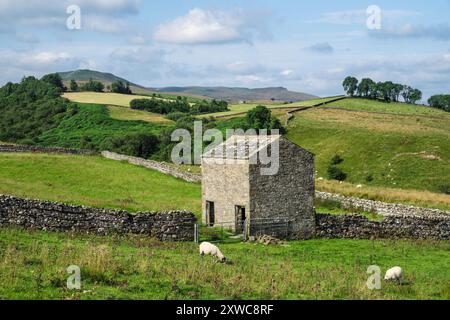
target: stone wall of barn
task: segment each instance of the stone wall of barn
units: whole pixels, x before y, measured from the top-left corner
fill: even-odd
[[[315,228],[314,194],[315,194],[314,169],[314,155],[283,138],[281,138],[279,148],[280,166],[277,174],[273,175],[261,175],[261,165],[250,165],[250,198],[251,222],[254,226],[253,230],[258,231],[258,225],[262,225],[268,232],[272,231],[266,225],[265,220],[270,221],[274,221],[275,231],[280,228],[280,237],[292,239],[307,239],[314,236]],[[280,227],[285,221],[289,229],[287,232]]]

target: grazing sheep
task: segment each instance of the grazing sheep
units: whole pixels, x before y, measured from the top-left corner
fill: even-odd
[[[204,242],[200,244],[200,254],[201,256],[210,255],[215,257],[220,260],[218,261],[225,262],[226,262],[226,258],[225,257],[219,249],[218,247],[212,244],[207,242]]]
[[[403,277],[403,271],[401,267],[396,267],[392,268],[387,271],[384,279],[387,281],[392,280],[394,280],[400,283],[402,281]]]

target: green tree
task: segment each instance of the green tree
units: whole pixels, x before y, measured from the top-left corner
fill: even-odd
[[[70,83],[70,90],[74,92],[78,91],[79,88],[77,83],[76,81],[72,79]]]
[[[441,109],[445,111],[450,112],[450,95],[435,95],[431,97],[430,97],[428,101],[428,102],[431,107]]]
[[[91,78],[88,82],[81,86],[81,90],[83,91],[102,92],[103,92],[105,87],[104,87],[103,83],[99,82],[100,81],[95,81],[92,79]]]
[[[392,100],[394,85],[394,83],[390,81],[388,81],[384,82],[378,83],[378,90],[380,95],[385,102],[389,102]]]
[[[48,74],[42,77],[41,80],[42,81],[53,85],[59,88],[60,88],[61,91],[65,91],[66,89],[63,83],[61,76],[57,73],[51,73],[53,74]]]
[[[104,143],[102,147],[103,149],[131,156],[139,157],[144,158],[148,158],[156,152],[158,151],[159,143],[159,139],[154,135],[146,133],[137,133],[133,134],[129,134],[124,136],[115,137],[108,140]]]
[[[394,102],[398,102],[400,98],[401,93],[403,89],[403,85],[401,84],[394,83],[394,85],[391,93],[392,95],[392,97],[391,97]]]
[[[369,98],[372,99],[377,99],[378,97],[378,85],[377,83],[373,81],[373,82],[369,84]]]
[[[128,83],[124,84],[122,81],[118,81],[111,84],[111,92],[122,94],[132,94],[132,92],[130,88],[130,84]]]
[[[410,102],[413,104],[415,104],[422,99],[422,92],[418,89],[413,89],[411,92],[410,98]]]
[[[345,78],[345,79],[343,82],[343,86],[346,93],[351,97],[353,97],[355,93],[358,88],[358,79],[357,79],[354,77],[348,76],[350,77]]]
[[[410,97],[413,89],[409,86],[408,85],[404,85],[401,94],[403,98],[405,103],[410,103]]]
[[[276,129],[280,130],[281,135],[282,134],[286,133],[286,129],[282,125],[279,119],[275,117],[273,117],[271,111],[265,106],[260,105],[255,108],[249,111],[246,116],[245,121],[248,127],[252,129],[268,129],[266,130]]]
[[[344,159],[338,155],[335,155],[331,160],[328,168],[327,171],[329,179],[341,181],[345,181],[347,178],[347,174],[337,166],[345,161],[344,160]]]
[[[358,86],[358,95],[367,98],[369,98],[372,86],[376,83],[371,79],[369,78],[363,78]]]

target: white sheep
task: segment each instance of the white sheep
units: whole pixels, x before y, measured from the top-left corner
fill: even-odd
[[[384,279],[387,281],[392,280],[396,281],[400,283],[403,279],[403,271],[401,267],[393,267],[387,271]]]
[[[204,242],[200,244],[200,254],[201,256],[210,255],[220,260],[218,261],[224,262],[227,260],[218,247],[208,242]]]

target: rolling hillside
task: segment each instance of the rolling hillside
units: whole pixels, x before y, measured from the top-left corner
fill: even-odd
[[[160,92],[179,93],[205,96],[211,98],[233,102],[246,101],[252,102],[257,101],[271,101],[280,103],[281,102],[295,102],[308,100],[316,98],[316,96],[304,93],[293,92],[281,87],[271,88],[259,88],[255,89],[243,88],[217,87],[165,87],[167,88],[154,89]]]
[[[450,170],[450,114],[437,109],[400,103],[389,104],[363,99],[346,99],[296,113],[295,117],[289,122],[287,138],[312,151],[317,155],[317,177],[328,178],[327,171],[331,158],[338,153],[345,159],[341,167],[348,175],[347,182],[356,185],[362,184],[367,192],[357,192],[360,197],[374,197],[380,200],[393,201],[390,197],[382,198],[383,190],[369,192],[367,188],[379,188],[419,190],[431,192],[425,199],[435,198],[434,203],[446,205],[449,200],[442,199],[449,190]],[[246,112],[257,105],[255,104],[230,105],[230,112],[205,115],[201,117],[218,116],[217,128],[233,127]],[[274,114],[286,120],[286,112],[301,106],[309,106],[335,99],[332,97],[312,100],[296,104],[268,104]],[[164,119],[147,113],[129,115],[124,113],[127,109],[111,110],[110,115],[118,119],[165,123]],[[327,184],[319,183],[323,190],[353,194],[359,190],[349,187],[344,189],[342,184]],[[413,200],[403,195],[397,194],[398,200]],[[385,194],[393,192],[385,190]],[[421,194],[416,196],[422,198]]]
[[[66,85],[72,80],[83,83],[91,79],[101,82],[107,86],[116,81],[129,82],[133,93],[138,94],[149,95],[156,93],[161,95],[166,98],[172,99],[178,96],[187,96],[193,100],[189,102],[194,102],[200,99],[211,99],[224,100],[232,102],[247,101],[263,101],[267,102],[272,101],[280,103],[285,102],[295,102],[318,98],[309,94],[293,92],[281,87],[275,88],[260,88],[256,89],[221,87],[176,87],[154,88],[147,88],[110,73],[88,70],[74,70],[76,71],[62,72],[59,73]]]
[[[74,70],[76,71],[62,72],[59,73],[67,87],[70,81],[74,80],[80,83],[88,82],[90,79],[101,82],[106,86],[110,85],[114,82],[121,81],[124,83],[130,83],[130,87],[134,94],[149,95],[155,94],[159,94],[168,99],[175,99],[177,95],[159,92],[156,90],[146,88],[138,84],[131,82],[126,79],[117,76],[113,74],[90,70]],[[193,102],[206,97],[191,97]],[[179,95],[186,96],[185,94],[177,94]]]
[[[426,190],[443,193],[448,192],[450,181],[450,114],[432,108],[402,104],[387,104],[361,99],[346,99],[323,107],[296,113],[289,126],[288,138],[315,153],[318,177],[327,177],[327,171],[331,158],[337,154],[344,158],[341,168],[348,174],[348,182],[370,186]]]

